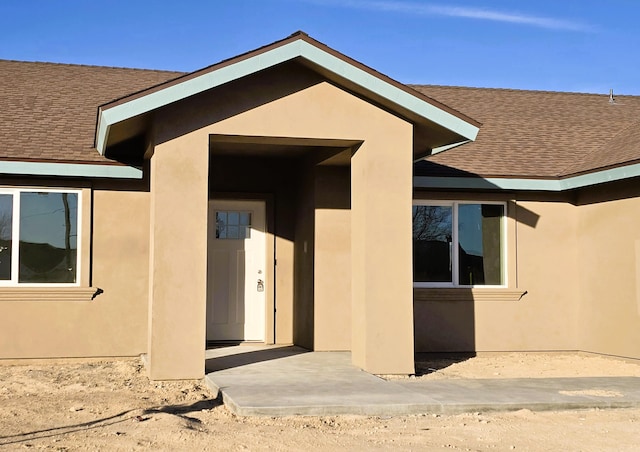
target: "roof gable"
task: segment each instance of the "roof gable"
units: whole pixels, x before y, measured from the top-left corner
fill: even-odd
[[[422,120],[439,128],[448,130],[451,135],[444,144],[475,139],[479,129],[479,123],[454,110],[391,79],[378,73],[314,40],[301,31],[283,40],[181,77],[166,83],[104,105],[100,107],[95,142],[98,151],[103,155],[109,143],[109,133],[112,126],[146,114],[172,103],[289,61],[300,60],[323,73],[356,88],[389,106],[400,114],[416,121]]]

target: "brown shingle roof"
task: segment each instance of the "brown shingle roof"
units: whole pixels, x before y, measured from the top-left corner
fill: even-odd
[[[482,123],[477,141],[435,155],[416,165],[416,174],[458,175],[466,173],[497,177],[551,178],[568,176],[640,161],[640,96],[617,96],[615,105],[609,104],[607,95],[600,95],[435,86],[412,86],[418,91],[472,117]],[[177,72],[0,60],[0,160],[72,161],[77,162],[110,163],[94,149],[95,120],[98,106],[184,75]]]
[[[416,165],[416,175],[461,175],[468,173],[491,177],[553,178],[569,176],[634,162],[640,159],[640,96],[616,96],[616,104],[610,104],[608,95],[512,90],[433,86],[412,86],[417,90],[473,117],[483,123],[476,141],[432,156]]]
[[[24,62],[0,60],[0,160],[72,161],[77,162],[109,163],[110,161],[99,155],[94,146],[95,125],[98,106],[122,96],[166,81],[182,74],[174,72],[32,62]]]

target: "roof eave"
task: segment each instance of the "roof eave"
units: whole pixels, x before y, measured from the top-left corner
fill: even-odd
[[[127,179],[143,179],[143,169],[134,166],[82,163],[60,162],[39,162],[17,161],[0,161],[0,174],[6,175],[25,176],[34,176],[88,178]]]
[[[218,67],[213,65],[211,70],[160,89],[125,100],[99,107],[95,141],[96,148],[101,155],[105,154],[111,125],[152,111],[172,103],[294,59],[301,58],[355,84],[363,89],[389,101],[400,110],[407,110],[418,116],[449,130],[466,140],[475,140],[479,130],[479,124],[463,115],[443,109],[435,102],[430,102],[420,94],[406,87],[402,88],[399,83],[371,71],[354,61],[341,55],[303,34],[297,34],[270,47],[243,56],[236,61],[226,62]]]
[[[495,177],[446,177],[414,176],[414,187],[422,189],[476,189],[499,190],[535,191],[561,192],[588,187],[604,183],[618,181],[636,177],[640,177],[640,163],[598,171],[571,177],[551,179]]]

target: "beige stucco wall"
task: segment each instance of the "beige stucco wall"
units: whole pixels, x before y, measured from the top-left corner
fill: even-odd
[[[578,306],[580,289],[578,279],[580,272],[578,257],[579,242],[578,237],[579,223],[578,208],[560,196],[536,195],[544,201],[516,200],[516,195],[418,193],[417,197],[426,199],[491,200],[508,201],[507,253],[508,264],[508,287],[503,292],[515,289],[515,298],[501,301],[501,289],[495,289],[493,297],[474,297],[470,290],[460,296],[467,301],[436,300],[432,301],[415,300],[416,350],[420,352],[433,351],[498,351],[575,350],[579,348],[578,331]],[[518,301],[517,293],[528,292]]]
[[[350,190],[350,171],[348,167],[318,166],[315,173],[315,249],[314,278],[317,282],[314,294],[314,349],[319,351],[350,350],[351,344],[351,322],[352,318],[351,287],[351,233]]]
[[[352,296],[352,336],[351,349],[354,363],[373,373],[414,373],[413,355],[414,337],[412,333],[413,313],[411,308],[412,290],[412,270],[411,266],[412,248],[411,232],[412,228],[411,202],[412,186],[412,141],[410,124],[398,123],[381,130],[383,137],[364,144],[351,159],[351,171],[352,202],[351,206]]]
[[[351,229],[360,231],[356,238],[352,237],[352,279],[351,294],[353,311],[351,336],[354,361],[365,369],[381,373],[411,373],[413,369],[412,301],[411,274],[411,218],[412,126],[405,121],[324,81],[316,74],[302,68],[289,68],[283,73],[278,69],[261,73],[259,78],[249,78],[225,87],[224,92],[216,91],[160,111],[156,116],[156,146],[178,139],[201,143],[211,134],[287,137],[363,141],[362,145],[352,160],[351,169],[352,191]],[[331,284],[331,280],[316,281],[315,284]],[[376,220],[383,217],[391,220],[383,222]]]
[[[567,202],[519,201],[518,206],[538,216],[535,227],[516,221],[517,260],[516,265],[517,287],[528,291],[519,302],[476,303],[476,338],[477,350],[573,350],[577,348],[577,320],[575,316],[578,290],[577,277],[577,213],[575,207]]]
[[[580,348],[587,351],[636,358],[640,358],[640,228],[640,197],[616,199],[618,194],[625,195],[615,186],[586,190],[579,196],[579,237],[580,249],[578,258],[579,270],[580,302],[578,312]],[[626,196],[636,196],[637,188],[632,192]]]
[[[0,358],[37,358],[133,356],[146,352],[148,257],[149,196],[145,189],[145,182],[126,184],[114,182],[97,182],[93,191],[86,187],[82,194],[82,253],[81,287],[93,286],[104,291],[93,300],[79,301],[46,301],[39,298],[0,302]],[[33,187],[60,186],[60,182],[42,183],[18,181]],[[83,184],[67,183],[66,188],[82,188]]]
[[[206,308],[207,268],[209,145],[208,137],[196,134],[182,136],[156,145],[151,160],[150,248],[149,271],[149,313],[148,342],[149,375],[153,379],[178,379],[201,378],[204,374],[204,346],[206,338]]]
[[[302,67],[290,65],[261,73],[157,111],[153,123],[150,177],[138,186],[112,190],[105,186],[94,192],[93,206],[86,196],[87,211],[94,214],[91,282],[105,291],[93,301],[80,303],[2,302],[0,306],[4,327],[2,350],[9,357],[103,356],[148,353],[151,378],[200,378],[204,371],[207,217],[210,171],[210,134],[283,137],[360,143],[348,169],[343,168],[339,177],[340,189],[331,186],[332,169],[310,169],[310,190],[290,204],[291,235],[275,233],[274,247],[284,258],[273,276],[279,294],[284,294],[283,303],[276,302],[279,316],[270,320],[275,326],[277,342],[292,340],[308,323],[295,324],[296,315],[312,320],[312,341],[320,349],[351,349],[355,364],[374,373],[413,373],[411,257],[412,124],[323,80],[320,76]],[[305,238],[308,260],[298,255],[305,252]],[[351,187],[348,210],[345,203]],[[299,263],[303,271],[295,273]]]

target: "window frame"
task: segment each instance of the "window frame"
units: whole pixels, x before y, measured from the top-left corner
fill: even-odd
[[[505,201],[463,200],[444,200],[414,199],[412,205],[412,211],[414,206],[428,206],[451,207],[452,213],[452,251],[451,255],[452,277],[452,282],[437,282],[413,281],[413,288],[453,288],[472,289],[476,288],[483,289],[500,289],[509,287],[508,254],[507,220],[508,216],[507,211],[508,203]],[[503,206],[503,214],[501,218],[501,265],[502,279],[503,283],[499,285],[463,285],[459,284],[459,253],[458,210],[458,206],[472,204],[499,205]],[[413,258],[413,248],[412,250],[412,260]],[[411,278],[415,278],[414,274]]]
[[[26,187],[22,188],[14,187],[0,187],[0,195],[4,194],[12,195],[12,234],[11,279],[7,280],[0,280],[0,288],[27,288],[32,287],[43,288],[50,287],[54,288],[59,287],[78,287],[82,286],[83,247],[83,202],[82,189],[53,188],[45,187]],[[20,205],[20,193],[65,193],[77,195],[76,232],[76,269],[75,282],[71,283],[67,282],[27,283],[19,283],[19,263]]]

